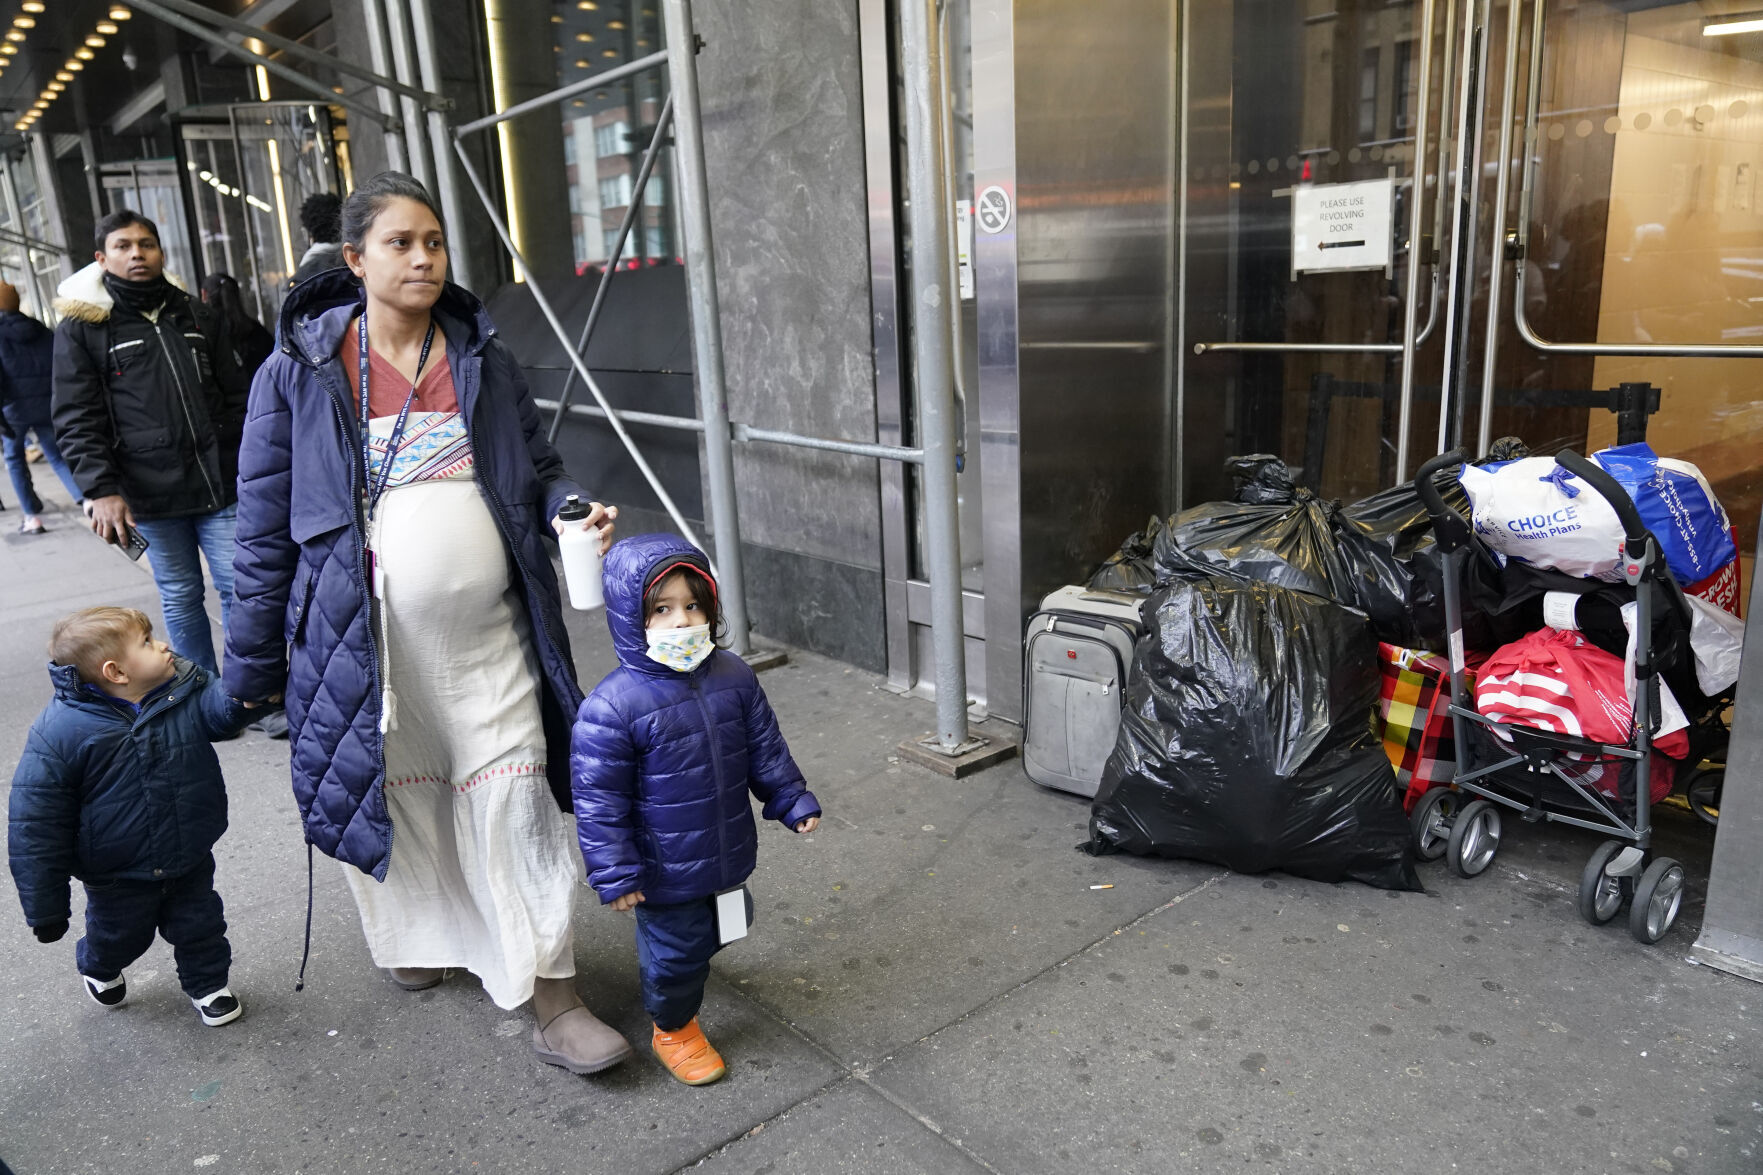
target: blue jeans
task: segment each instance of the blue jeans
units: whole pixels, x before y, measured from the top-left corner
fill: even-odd
[[[717,931],[714,896],[687,902],[663,905],[646,902],[635,907],[637,948],[642,1002],[653,1023],[664,1032],[678,1031],[692,1021],[701,1007],[711,958],[722,948]],[[753,906],[750,894],[747,899],[749,924],[752,920]]]
[[[221,603],[221,621],[223,633],[228,623],[234,592],[233,564],[236,516],[236,505],[210,514],[178,518],[136,521],[136,529],[150,543],[147,554],[160,595],[169,643],[174,651],[212,673],[219,671],[210,626],[204,603],[203,556]]]
[[[48,465],[60,480],[74,501],[79,502],[83,496],[55,441],[52,427],[47,423],[21,425],[9,419],[13,435],[0,442],[15,494],[24,512],[33,515],[40,514],[45,508],[34,488],[31,472],[25,454],[28,436],[34,435]]]
[[[114,979],[146,952],[158,932],[173,948],[180,985],[188,997],[199,1000],[227,986],[231,960],[223,904],[214,887],[215,862],[211,853],[198,867],[181,876],[160,881],[117,881],[105,886],[87,886],[86,933],[76,946],[76,961],[81,973],[104,983]]]

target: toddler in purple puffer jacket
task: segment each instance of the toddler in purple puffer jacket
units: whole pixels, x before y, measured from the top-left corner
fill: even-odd
[[[715,646],[721,622],[715,582],[705,555],[681,538],[657,534],[626,539],[610,548],[604,578],[607,618],[621,666],[601,681],[579,709],[572,737],[571,773],[578,832],[590,882],[606,906],[634,913],[644,1007],[654,1022],[653,1051],[673,1075],[689,1085],[709,1084],[727,1072],[722,1058],[704,1037],[697,1020],[712,955],[745,931],[752,907],[743,884],[756,864],[757,834],[748,793],[762,801],[764,815],[801,834],[815,831],[822,810],[797,769],[756,676],[741,658]]]

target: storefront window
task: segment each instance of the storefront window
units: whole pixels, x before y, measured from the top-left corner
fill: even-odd
[[[665,73],[651,70],[570,99],[563,107],[564,156],[570,188],[571,233],[577,273],[605,266],[616,243],[620,226],[634,197],[634,180],[652,138],[666,92]],[[653,0],[558,0],[552,25],[557,39],[560,87],[659,51],[662,45],[661,16]],[[641,202],[638,218],[623,253],[623,262],[647,266],[679,263],[668,177],[672,163],[670,145],[660,156]]]

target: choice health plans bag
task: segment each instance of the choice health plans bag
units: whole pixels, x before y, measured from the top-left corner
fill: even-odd
[[[1603,497],[1548,457],[1531,457],[1494,467],[1463,466],[1460,479],[1472,506],[1471,520],[1477,534],[1490,548],[1504,556],[1577,577],[1610,577],[1619,563],[1623,531],[1615,511]]]
[[[1624,534],[1614,508],[1598,493],[1549,458],[1534,457],[1487,469],[1465,466],[1460,478],[1472,504],[1472,521],[1479,536],[1494,550],[1511,558],[1578,577],[1617,579]],[[1729,564],[1736,555],[1729,522],[1709,486],[1693,464],[1659,457],[1645,443],[1604,450],[1592,456],[1630,494],[1644,523],[1658,540],[1670,571],[1681,585],[1699,584]]]
[[[1658,540],[1672,575],[1684,586],[1699,584],[1724,568],[1736,557],[1730,524],[1713,491],[1697,467],[1689,462],[1657,456],[1646,442],[1601,450],[1593,458],[1624,487],[1633,499],[1644,523]]]

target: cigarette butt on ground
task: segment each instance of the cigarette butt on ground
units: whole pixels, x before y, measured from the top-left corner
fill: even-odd
[[[1092,885],[1088,888],[1092,890],[1105,890],[1114,888],[1114,884],[1104,884]]]

